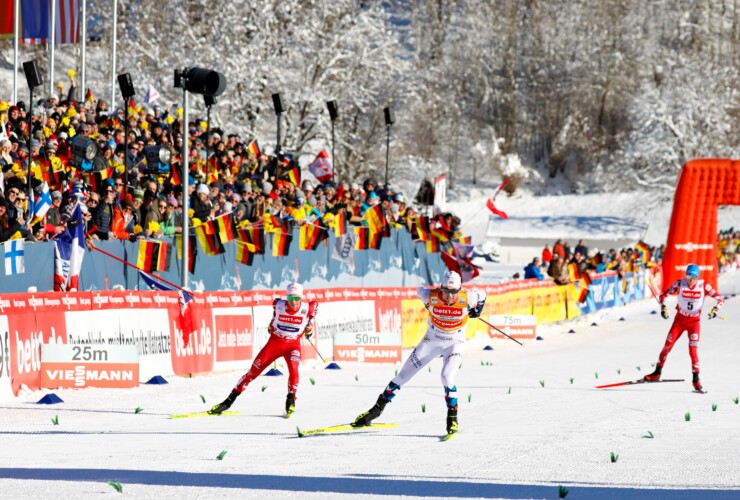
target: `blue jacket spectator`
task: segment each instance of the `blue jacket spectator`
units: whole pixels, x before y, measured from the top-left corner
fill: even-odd
[[[525,273],[524,274],[524,279],[530,279],[535,278],[541,281],[545,278],[539,268],[540,260],[538,257],[535,257],[531,263],[527,265],[524,269]]]

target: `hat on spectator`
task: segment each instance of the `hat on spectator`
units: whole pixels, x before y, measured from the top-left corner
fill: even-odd
[[[242,188],[242,192],[252,192],[252,188],[251,183],[247,182],[245,182]]]
[[[223,206],[223,211],[224,213],[228,213],[232,211],[233,207],[232,203],[228,201],[226,201]]]
[[[307,200],[307,202],[311,207],[315,207],[317,204],[317,200],[315,196],[314,195],[310,195]]]
[[[172,197],[171,197],[167,199],[167,203],[175,207],[176,209],[178,206],[178,202],[176,198]]]
[[[236,211],[241,211],[245,213],[246,213],[246,206],[242,203],[238,203],[236,206]]]
[[[31,148],[40,148],[40,143],[38,140],[34,139],[32,140],[31,141]]]
[[[231,199],[232,203],[239,203],[242,199],[242,197],[238,194],[234,193],[233,195],[232,193]]]
[[[55,190],[51,192],[51,196],[52,200],[59,199],[57,200],[61,200],[62,199],[62,195],[60,191],[56,190]]]
[[[225,184],[224,185],[224,190],[228,190],[227,189],[232,191],[236,191],[234,185],[229,183]]]
[[[397,193],[394,198],[396,202],[401,203],[405,203],[405,199],[402,193]]]
[[[55,141],[49,141],[46,146],[46,150],[49,151],[57,151],[57,149],[58,149],[56,144]]]
[[[199,194],[209,194],[209,187],[202,183],[198,185],[196,192]]]
[[[312,183],[308,180],[304,180],[301,186],[303,191],[314,190]]]
[[[272,183],[266,181],[266,182],[263,183],[263,188],[264,192],[269,194],[272,191],[273,187]]]
[[[354,190],[359,189],[359,184],[355,183],[357,182],[352,182],[350,185],[350,189]]]
[[[378,196],[376,192],[374,191],[372,191],[368,193],[367,198],[370,199],[377,199]]]
[[[136,199],[143,200],[144,198],[144,191],[140,189],[135,189],[133,192],[133,199],[136,200]]]
[[[398,204],[394,203],[393,202],[390,206],[390,209],[392,213],[398,213],[400,212],[400,208]]]

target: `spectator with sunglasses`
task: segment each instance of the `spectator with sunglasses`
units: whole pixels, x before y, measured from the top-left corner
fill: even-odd
[[[313,332],[315,318],[319,304],[315,301],[303,301],[303,287],[299,284],[294,282],[287,285],[287,299],[274,299],[273,304],[273,316],[268,328],[270,335],[268,342],[257,355],[249,371],[240,378],[236,386],[225,400],[211,409],[209,413],[213,415],[219,415],[229,409],[239,395],[244,392],[248,384],[254,380],[272,363],[279,357],[283,357],[289,369],[288,388],[285,409],[285,417],[289,419],[295,410],[296,394],[299,382],[299,366],[301,359],[301,336],[310,339]]]
[[[447,435],[458,432],[457,413],[458,409],[455,376],[461,364],[464,348],[466,324],[469,318],[480,317],[487,296],[483,290],[467,292],[461,288],[462,283],[460,275],[456,272],[447,270],[439,287],[432,289],[421,287],[416,291],[429,313],[429,323],[428,328],[422,340],[415,348],[398,373],[379,396],[375,405],[368,411],[359,415],[352,425],[356,427],[368,426],[375,419],[381,415],[385,407],[395,396],[398,390],[434,359],[441,356],[443,360],[441,376],[445,391],[445,400],[447,404]]]

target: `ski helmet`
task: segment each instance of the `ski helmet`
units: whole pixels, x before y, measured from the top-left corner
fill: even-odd
[[[301,298],[303,295],[303,287],[299,283],[293,282],[287,286],[287,297],[296,297]]]
[[[461,287],[461,278],[459,274],[455,271],[447,270],[443,276],[441,284],[441,288],[449,290],[453,290],[458,291]]]
[[[694,264],[689,264],[686,269],[686,277],[690,277],[697,278],[700,276],[700,269],[698,265]]]

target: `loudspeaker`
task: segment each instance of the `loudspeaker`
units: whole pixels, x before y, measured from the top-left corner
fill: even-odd
[[[27,61],[22,63],[23,67],[29,89],[32,89],[43,85],[43,79],[40,71],[36,62],[37,61]]]
[[[204,94],[204,99],[205,105],[206,107],[210,107],[216,104],[218,102],[217,101],[216,97],[210,95]]]
[[[327,105],[330,116],[331,121],[335,121],[338,117],[338,112],[336,100],[330,100],[332,101],[327,101]]]
[[[276,93],[272,95],[273,105],[274,103],[274,109],[276,114],[282,114],[285,110],[281,94],[280,93]]]
[[[395,121],[392,109],[389,107],[385,107],[384,109],[385,121],[386,125],[392,125],[396,122]]]
[[[217,71],[200,68],[192,68],[187,71],[186,90],[192,93],[207,95],[215,97],[221,95],[225,90],[227,83],[225,76]]]
[[[133,83],[131,77],[129,73],[119,74],[117,78],[122,95],[123,99],[127,100],[136,95]]]

